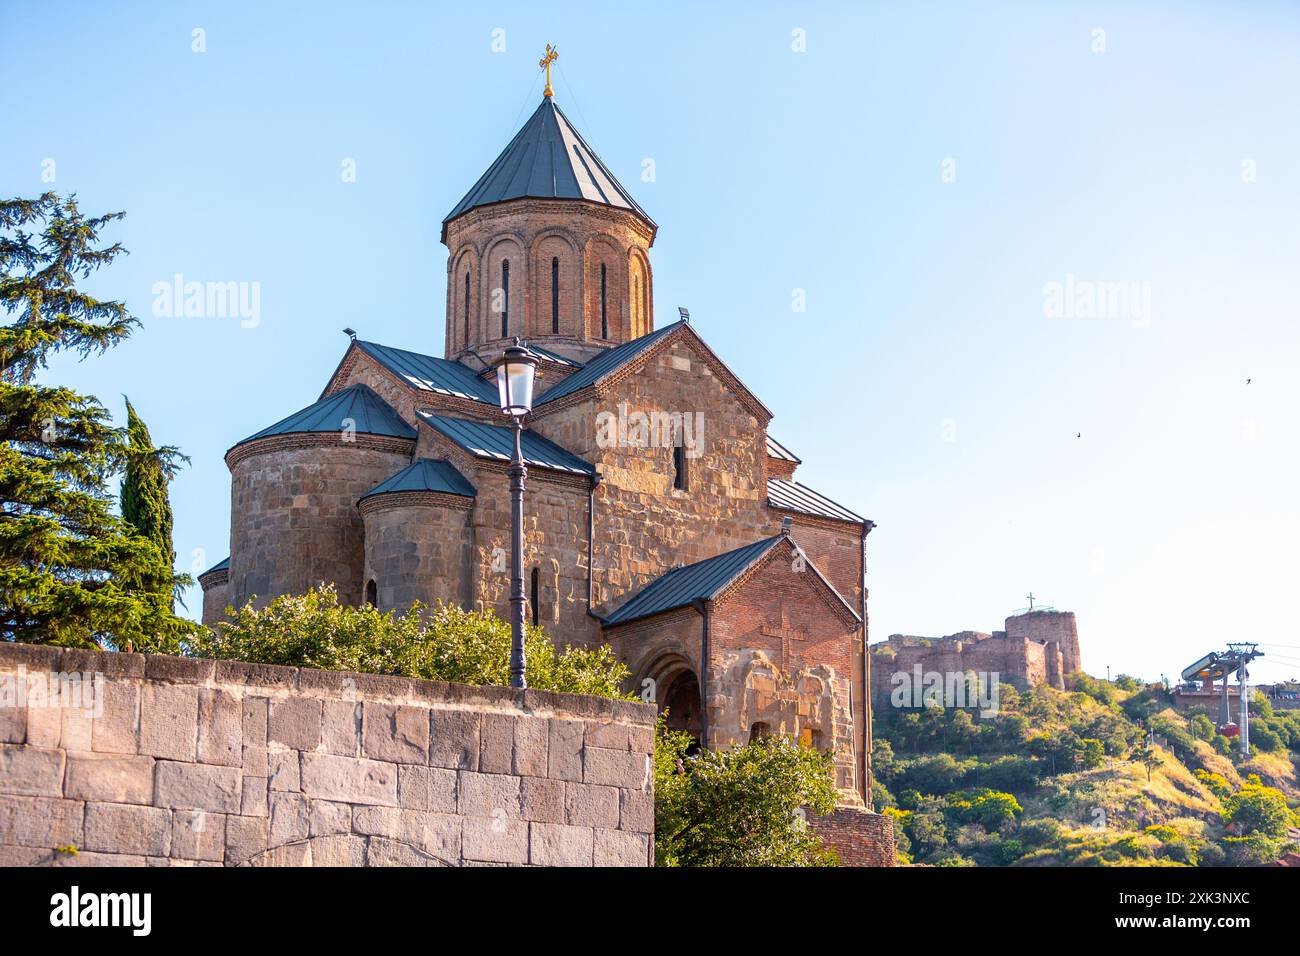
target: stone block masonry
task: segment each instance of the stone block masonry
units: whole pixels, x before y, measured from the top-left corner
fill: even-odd
[[[295,866],[649,866],[653,858],[653,706],[593,697],[326,671],[133,654],[98,654],[0,642],[0,866],[50,865]],[[99,704],[28,693],[33,685],[70,672],[101,674]]]

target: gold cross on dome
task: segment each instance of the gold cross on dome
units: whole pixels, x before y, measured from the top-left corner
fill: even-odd
[[[547,44],[546,49],[546,54],[539,62],[539,67],[546,69],[546,86],[544,92],[544,97],[552,97],[553,93],[551,82],[551,64],[558,59],[558,49],[553,48],[551,44]]]

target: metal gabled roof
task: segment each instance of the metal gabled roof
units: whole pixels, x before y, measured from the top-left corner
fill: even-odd
[[[476,497],[476,488],[446,460],[422,458],[402,469],[361,496],[361,500],[374,496],[389,493],[422,491],[439,492],[467,497]]]
[[[773,507],[810,515],[864,524],[867,520],[819,493],[796,481],[777,478],[769,478],[767,484],[769,504]]]
[[[226,557],[197,576],[201,578],[218,571],[229,570],[230,564],[230,558]]]
[[[416,430],[402,418],[368,386],[358,383],[341,390],[248,437],[237,444],[277,435],[300,433],[351,431],[355,433],[414,439]]]
[[[685,323],[679,321],[596,355],[578,370],[549,390],[536,401],[536,405],[540,406],[594,384],[635,359],[652,345]]]
[[[357,340],[356,345],[386,368],[416,389],[483,402],[494,405],[498,403],[497,391],[493,384],[483,380],[471,369],[458,362],[365,341]]]
[[[691,605],[694,601],[714,598],[778,544],[785,537],[780,534],[694,564],[672,569],[649,584],[632,598],[603,619],[605,626],[611,626]]]
[[[420,411],[416,414],[425,422],[466,451],[477,457],[508,463],[513,454],[513,428],[493,425]],[[527,465],[587,476],[595,475],[594,466],[531,430],[524,430],[521,436],[521,451]]]
[[[581,368],[584,363],[559,354],[526,341],[524,343],[528,350],[540,356],[545,359],[555,363],[571,366],[575,368]]]
[[[792,452],[769,435],[766,435],[766,453],[768,457],[792,462],[796,464],[802,463],[800,459]]]
[[[654,222],[619,183],[555,103],[553,97],[546,97],[529,119],[478,181],[444,219],[445,224],[474,208],[512,199],[541,198],[585,200],[631,211],[654,227]]]

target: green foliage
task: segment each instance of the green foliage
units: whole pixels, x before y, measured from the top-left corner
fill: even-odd
[[[660,866],[834,866],[835,854],[824,846],[808,826],[807,818],[830,813],[835,804],[831,754],[807,748],[779,736],[767,737],[725,750],[688,754],[692,741],[689,735],[668,730],[661,719],[658,730],[655,757],[655,863]]]
[[[1285,795],[1277,789],[1264,786],[1253,776],[1251,781],[1223,800],[1223,814],[1225,821],[1233,825],[1244,835],[1259,834],[1268,837],[1283,837],[1287,832],[1287,828],[1294,823],[1294,817],[1287,804]]]
[[[154,446],[145,423],[140,419],[130,401],[126,399],[127,423],[127,444],[125,466],[119,496],[122,518],[139,535],[152,543],[166,559],[168,569],[174,564],[173,533],[173,515],[168,494],[168,486],[177,469],[177,462],[190,460],[173,447],[158,448]],[[140,585],[163,595],[179,595],[180,586],[170,573],[142,581]]]
[[[46,193],[38,198],[0,201],[0,304],[13,321],[0,329],[0,574],[0,639],[88,648],[124,648],[177,652],[197,626],[173,614],[172,593],[189,578],[173,574],[170,542],[146,538],[113,513],[108,481],[129,463],[129,442],[121,430],[111,427],[108,412],[95,398],[36,380],[53,355],[71,352],[85,357],[101,354],[128,336],[138,323],[121,302],[98,300],[76,285],[126,251],[119,244],[101,245],[98,233],[123,216],[122,212],[89,218],[80,213],[75,198]]]
[[[1145,743],[1134,748],[1129,759],[1142,765],[1146,769],[1147,781],[1151,780],[1152,771],[1162,765],[1162,759],[1156,749]]]
[[[197,656],[252,662],[393,675],[480,685],[508,685],[509,679],[510,626],[489,611],[473,612],[442,603],[431,609],[417,604],[404,614],[382,613],[368,605],[354,607],[341,604],[332,585],[303,594],[278,597],[263,609],[255,608],[252,601],[210,630],[204,629],[192,642]],[[531,688],[619,698],[628,696],[620,689],[629,672],[606,644],[593,648],[555,647],[539,627],[526,626],[525,639],[528,684]]]

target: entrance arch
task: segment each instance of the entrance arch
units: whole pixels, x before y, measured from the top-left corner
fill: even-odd
[[[698,746],[702,738],[702,719],[700,683],[694,667],[685,657],[677,653],[669,653],[655,658],[644,667],[641,677],[635,682],[637,686],[645,686],[646,680],[653,681],[656,705],[660,715],[667,713],[666,722],[669,729],[689,733]]]

